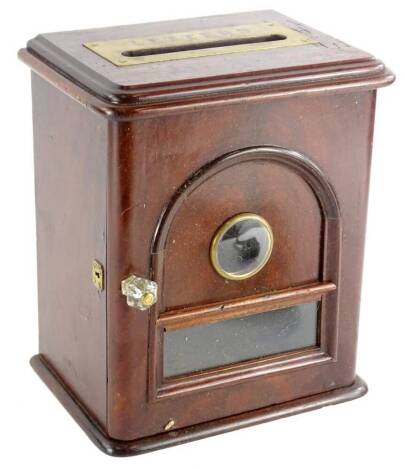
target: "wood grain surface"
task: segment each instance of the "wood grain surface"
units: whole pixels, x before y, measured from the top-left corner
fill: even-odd
[[[368,191],[376,95],[376,88],[392,83],[394,77],[378,59],[274,12],[268,11],[163,23],[39,35],[19,55],[32,69],[38,248],[40,355],[32,364],[96,443],[110,454],[133,454],[360,396],[366,388],[356,377],[355,365]],[[255,312],[309,299],[321,300],[318,329],[318,344],[314,347],[167,379],[162,374],[162,341],[164,328],[178,328]],[[278,21],[318,39],[318,44],[259,52],[117,68],[82,46],[83,42],[256,22]],[[240,212],[254,212],[266,218],[273,228],[275,243],[271,260],[259,274],[243,282],[222,279],[209,263],[209,248],[213,235],[226,219]],[[121,281],[131,274],[155,280],[159,286],[158,302],[149,312],[130,308],[120,290]],[[102,262],[106,275],[104,292],[97,291],[91,281],[91,260]],[[169,420],[175,421],[170,433],[164,431]]]

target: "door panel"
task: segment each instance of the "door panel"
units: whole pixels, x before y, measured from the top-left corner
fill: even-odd
[[[150,334],[149,401],[153,403],[168,397],[195,394],[195,407],[199,404],[196,392],[211,388],[211,400],[215,401],[215,388],[271,375],[331,360],[335,353],[338,288],[340,230],[337,203],[333,192],[316,167],[306,157],[282,149],[266,147],[258,149],[248,149],[225,156],[196,173],[176,192],[172,202],[162,217],[153,244],[153,271],[160,290],[158,301],[152,310]],[[230,280],[223,277],[214,269],[210,256],[211,244],[219,227],[230,218],[248,212],[263,217],[271,226],[274,239],[271,257],[262,270],[248,279]],[[256,406],[251,395],[251,408]]]
[[[309,185],[292,169],[275,162],[249,161],[231,167],[218,173],[200,186],[184,201],[171,225],[166,247],[164,273],[164,287],[161,293],[163,302],[162,309],[169,310],[183,306],[198,305],[313,283],[319,280],[321,265],[322,216],[318,202]],[[244,212],[256,213],[266,219],[271,226],[274,236],[274,244],[271,258],[265,267],[252,278],[241,281],[230,281],[218,275],[211,265],[209,254],[213,236],[222,224],[231,217]]]

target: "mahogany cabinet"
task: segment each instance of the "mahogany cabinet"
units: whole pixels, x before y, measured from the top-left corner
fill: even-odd
[[[32,366],[93,441],[111,455],[132,455],[356,398],[366,393],[366,385],[354,372],[376,89],[394,81],[394,75],[372,56],[271,10],[231,15],[39,35],[20,51],[20,58],[32,68],[39,295],[39,354],[32,359]]]

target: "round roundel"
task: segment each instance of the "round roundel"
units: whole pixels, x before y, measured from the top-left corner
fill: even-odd
[[[273,235],[271,227],[266,220],[257,214],[247,213],[243,213],[235,216],[230,219],[223,224],[216,233],[211,244],[210,256],[213,266],[219,275],[227,279],[238,280],[246,279],[258,273],[265,265],[268,261],[271,255],[273,244]]]

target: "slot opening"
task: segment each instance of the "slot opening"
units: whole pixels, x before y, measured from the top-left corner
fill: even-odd
[[[224,39],[213,41],[190,44],[174,45],[133,50],[127,50],[122,52],[121,55],[127,57],[138,57],[172,53],[188,51],[221,47],[227,47],[248,44],[252,44],[276,41],[281,41],[287,39],[287,36],[279,34],[272,34],[268,36],[255,37]]]

